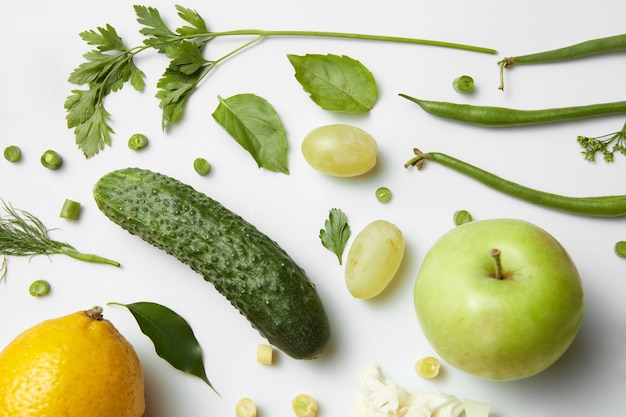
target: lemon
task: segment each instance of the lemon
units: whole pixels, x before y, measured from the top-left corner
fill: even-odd
[[[102,314],[102,308],[96,307],[86,311],[81,311],[62,317],[41,322],[20,334],[0,353],[0,417],[141,417],[145,409],[144,382],[140,362],[133,347]]]

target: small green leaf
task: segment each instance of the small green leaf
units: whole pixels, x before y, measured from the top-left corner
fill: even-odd
[[[132,313],[144,334],[150,338],[154,345],[157,354],[177,369],[201,379],[214,390],[205,373],[202,350],[191,328],[185,319],[170,309],[157,303],[147,302],[139,302],[128,304],[109,302],[110,305],[124,306]]]
[[[251,154],[258,166],[276,172],[289,173],[287,166],[287,145],[285,129],[278,115],[272,105],[266,100],[253,94],[239,94],[226,99],[219,98],[219,104],[213,114],[214,119],[246,150]]]
[[[329,213],[329,217],[325,222],[325,229],[321,229],[319,235],[322,245],[337,255],[340,266],[342,263],[342,256],[351,233],[346,214],[337,208],[332,208]]]
[[[374,105],[377,99],[378,92],[376,82],[372,74],[362,63],[347,56],[309,54],[302,56],[289,54],[288,58],[295,70],[295,76],[305,91],[309,93],[312,100],[322,108],[326,110],[354,113],[361,113],[368,112]]]

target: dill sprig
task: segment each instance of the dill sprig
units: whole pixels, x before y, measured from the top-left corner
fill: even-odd
[[[39,218],[23,210],[14,209],[11,205],[1,201],[6,214],[0,218],[0,252],[3,256],[3,260],[0,266],[0,280],[6,277],[7,270],[6,261],[7,256],[27,256],[63,254],[82,261],[88,262],[109,264],[119,267],[119,263],[115,261],[95,255],[82,253],[76,250],[72,245],[52,239],[49,235],[49,231]]]
[[[579,144],[583,149],[582,153],[585,159],[592,162],[595,161],[596,154],[601,153],[605,162],[613,162],[615,153],[618,152],[626,156],[626,122],[620,131],[604,135],[595,137],[578,136],[577,140]]]

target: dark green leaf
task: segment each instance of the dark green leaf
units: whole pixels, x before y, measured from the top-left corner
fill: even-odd
[[[147,37],[146,38],[143,43],[154,48],[160,52],[164,52],[166,46],[176,37],[175,33],[171,31],[163,21],[157,8],[135,5],[134,7],[137,17],[137,21],[144,26],[139,32]]]
[[[158,90],[156,96],[160,101],[159,105],[162,110],[162,126],[165,130],[182,119],[184,112],[186,102],[189,97],[195,90],[203,75],[207,68],[203,68],[191,74],[185,74],[172,65],[170,65],[158,81],[157,86]]]
[[[201,36],[207,33],[208,29],[204,20],[197,12],[191,9],[179,5],[175,5],[176,8],[180,17],[184,20],[192,25],[192,27],[188,26],[183,26],[177,29],[176,31],[179,35],[184,36]]]
[[[325,229],[321,229],[319,235],[322,245],[337,255],[340,266],[342,263],[342,256],[349,238],[351,234],[351,230],[346,215],[340,209],[334,208],[329,211],[329,217],[325,222]]]
[[[322,108],[326,110],[356,113],[367,112],[373,107],[377,99],[378,92],[376,82],[371,72],[362,64],[358,61],[346,56],[309,54],[302,56],[289,54],[288,58],[295,70],[295,76],[305,91],[309,93],[312,100]]]
[[[122,40],[119,36],[116,31],[111,25],[107,24],[105,28],[98,26],[97,31],[91,30],[80,33],[81,38],[90,45],[97,46],[98,50],[103,51],[117,50],[122,51],[126,51],[127,49]]]
[[[203,359],[202,350],[191,328],[185,319],[172,310],[160,304],[149,302],[139,302],[128,304],[124,304],[112,302],[111,304],[127,307],[135,318],[143,333],[150,338],[154,345],[157,354],[177,369],[201,379],[214,389],[206,376]]]
[[[245,149],[250,153],[259,166],[275,172],[289,173],[287,166],[287,145],[285,129],[278,115],[272,105],[266,100],[253,94],[239,94],[226,99],[219,98],[219,104],[213,114],[214,119]]]

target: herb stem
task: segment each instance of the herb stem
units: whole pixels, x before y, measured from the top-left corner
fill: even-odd
[[[100,263],[112,265],[120,268],[120,263],[116,261],[112,260],[96,255],[92,254],[88,254],[82,253],[71,247],[67,246],[61,246],[58,253],[63,254],[82,261],[94,263]]]
[[[280,36],[287,37],[318,37],[353,39],[375,41],[398,43],[426,45],[457,49],[489,54],[498,54],[495,49],[488,48],[458,43],[415,38],[357,33],[329,31],[282,30],[241,29],[236,30],[217,32],[208,32],[205,34],[197,34],[193,37],[205,36],[209,37],[230,36],[255,35],[262,37],[276,37]]]

